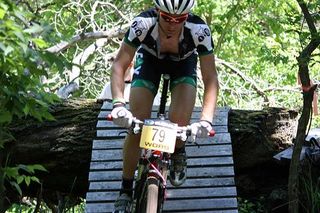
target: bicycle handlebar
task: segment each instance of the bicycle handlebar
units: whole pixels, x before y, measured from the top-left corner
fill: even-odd
[[[190,136],[191,134],[191,126],[189,125],[185,126],[178,126],[177,129],[178,137],[183,138],[183,134],[187,135],[185,136]],[[133,116],[132,126],[133,130],[137,130],[133,132],[135,133],[134,134],[140,133],[141,129],[140,125],[142,125],[144,124],[144,122],[134,117]],[[207,136],[211,137],[215,136],[215,131],[212,129],[209,133],[209,135]],[[113,121],[112,115],[110,114],[108,114],[106,118],[107,118],[108,121]]]

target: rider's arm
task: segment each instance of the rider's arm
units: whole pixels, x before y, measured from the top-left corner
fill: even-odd
[[[219,85],[218,78],[215,65],[215,59],[213,54],[210,54],[206,55],[200,56],[200,65],[202,77],[204,85],[203,104],[203,108],[201,116],[201,120],[206,120],[211,122],[213,119],[214,114],[216,106],[219,89]]]
[[[135,54],[136,48],[133,47],[124,42],[122,42],[122,44],[116,57],[114,61],[111,70],[112,68],[111,77],[111,86],[112,96],[113,100],[124,100],[124,92],[125,82],[124,80],[126,71],[132,61]]]

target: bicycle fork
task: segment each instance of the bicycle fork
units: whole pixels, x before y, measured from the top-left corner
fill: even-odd
[[[133,206],[134,212],[139,213],[136,211],[142,211],[141,208],[144,208],[142,204],[144,199],[143,195],[147,189],[147,185],[153,185],[152,189],[156,194],[156,198],[157,199],[153,198],[157,204],[157,212],[161,212],[163,203],[166,198],[166,185],[168,172],[169,158],[169,153],[163,153],[159,151],[143,150],[144,152],[143,157],[139,159],[138,169],[138,173],[136,177],[135,194],[135,201]]]

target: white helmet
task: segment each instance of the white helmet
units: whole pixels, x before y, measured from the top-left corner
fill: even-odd
[[[193,6],[195,2],[195,0],[153,0],[156,5],[157,8],[167,13],[172,14],[176,14],[181,15],[179,14],[184,14],[188,13]]]

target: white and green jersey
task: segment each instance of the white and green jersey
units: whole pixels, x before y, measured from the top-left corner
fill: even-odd
[[[206,23],[199,17],[191,13],[190,12],[188,18],[186,21],[182,30],[179,40],[179,54],[169,54],[160,53],[160,46],[158,20],[158,14],[155,8],[143,12],[134,18],[130,28],[127,32],[125,36],[125,42],[130,45],[136,48],[142,48],[157,58],[162,59],[169,56],[170,60],[179,61],[185,59],[194,53],[197,53],[199,56],[213,53],[213,42],[210,30]]]

